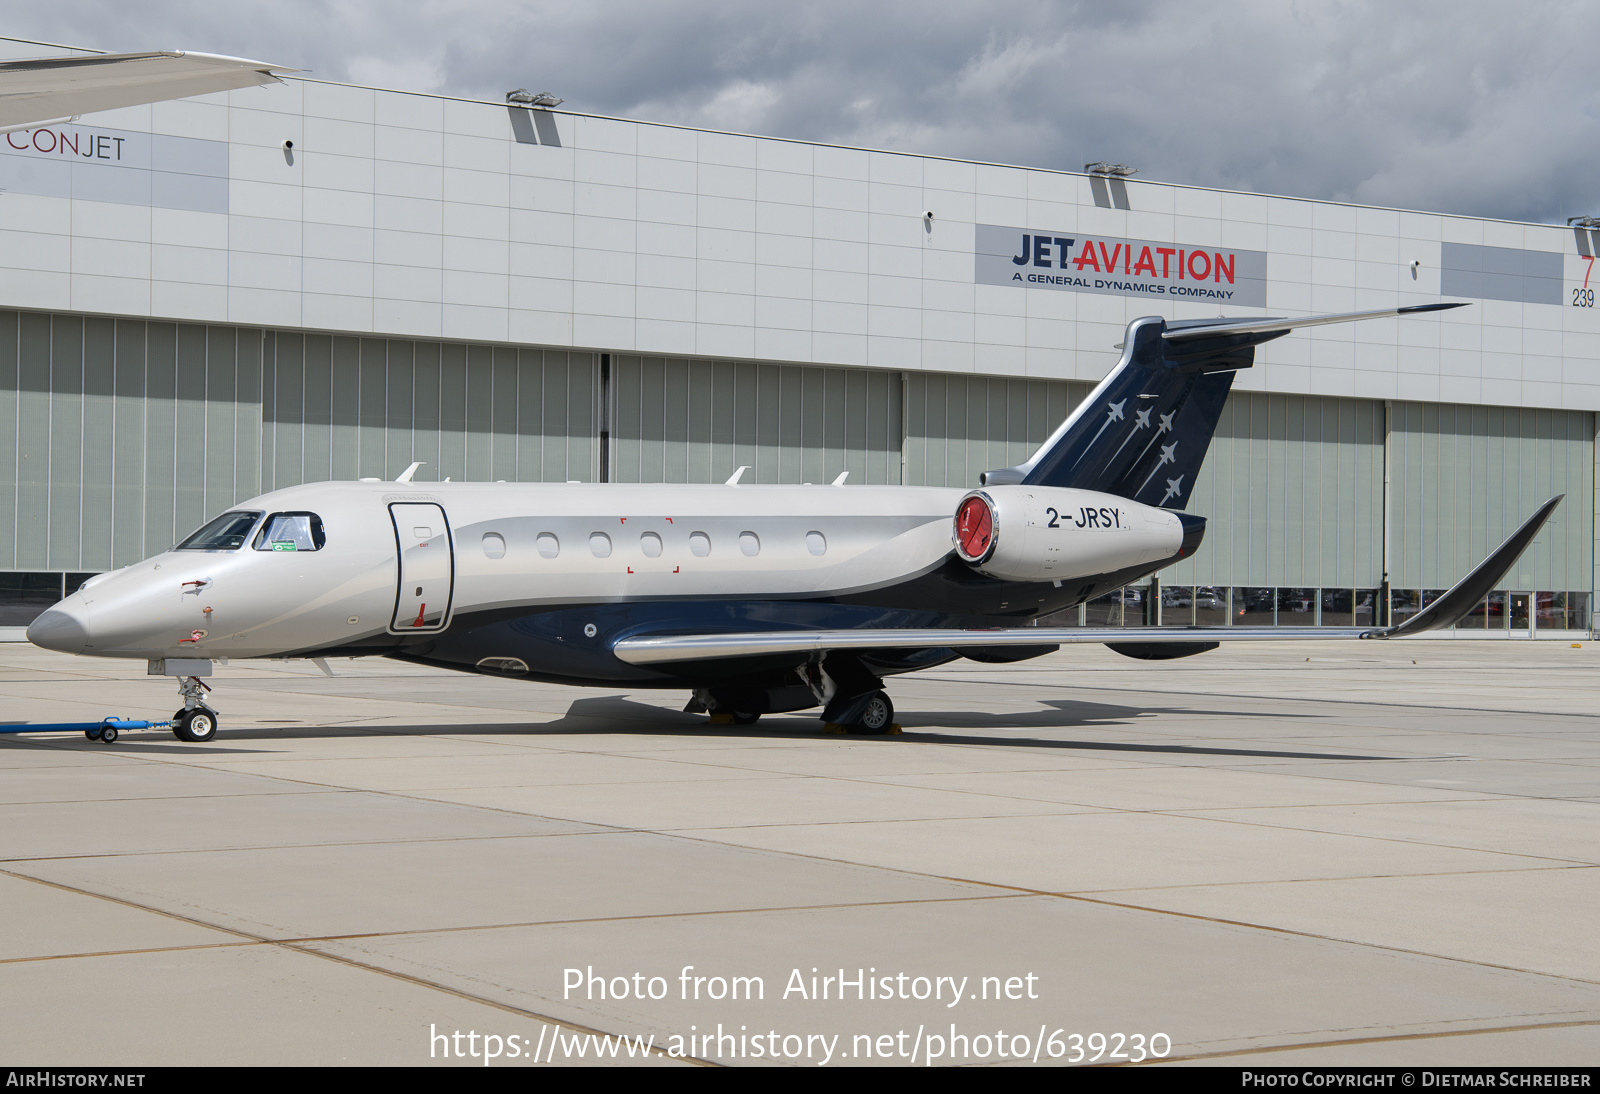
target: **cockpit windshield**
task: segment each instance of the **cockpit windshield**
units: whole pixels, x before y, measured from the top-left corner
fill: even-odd
[[[239,511],[226,513],[210,522],[177,545],[174,550],[196,550],[229,551],[236,550],[245,543],[256,523],[262,515],[260,511]]]
[[[290,513],[275,513],[268,518],[254,542],[254,549],[260,551],[290,551],[301,552],[321,550],[325,543],[325,535],[321,520],[317,515],[305,512]]]

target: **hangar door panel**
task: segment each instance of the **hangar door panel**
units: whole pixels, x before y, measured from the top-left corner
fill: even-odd
[[[441,632],[447,624],[453,589],[453,557],[450,532],[443,507],[430,503],[392,503],[390,508],[397,544],[399,564],[397,599],[391,630],[401,633]]]

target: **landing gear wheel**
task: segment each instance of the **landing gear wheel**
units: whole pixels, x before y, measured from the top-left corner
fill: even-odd
[[[114,726],[106,725],[101,728],[99,735],[99,739],[104,743],[109,745],[115,742],[118,737],[118,731]]]
[[[893,723],[894,711],[892,703],[888,695],[881,690],[873,693],[862,711],[856,724],[852,729],[860,734],[876,735],[889,733]]]
[[[740,725],[752,725],[759,721],[762,712],[749,712],[735,711],[731,714],[734,724]]]
[[[186,740],[180,728],[187,713],[185,709],[180,708],[172,717],[172,731],[175,737],[181,741]]]
[[[215,714],[208,710],[198,708],[180,713],[174,732],[178,739],[192,743],[201,743],[211,740],[215,735],[217,727]]]

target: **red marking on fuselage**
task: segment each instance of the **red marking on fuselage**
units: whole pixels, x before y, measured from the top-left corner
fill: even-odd
[[[420,606],[418,616],[411,626],[416,627],[421,627],[425,625],[424,623],[425,603]]]

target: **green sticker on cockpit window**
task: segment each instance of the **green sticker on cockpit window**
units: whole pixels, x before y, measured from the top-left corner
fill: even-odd
[[[288,551],[292,552],[297,550],[297,544],[293,541],[273,541],[272,548],[273,551]]]

